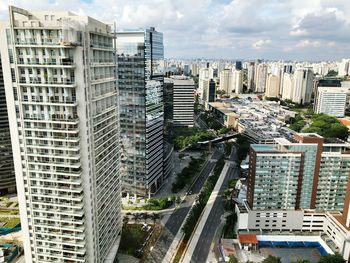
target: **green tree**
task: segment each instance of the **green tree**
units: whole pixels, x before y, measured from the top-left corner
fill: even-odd
[[[327,75],[324,77],[334,77],[338,75],[338,72],[334,71],[335,70],[331,70],[329,71],[328,71]]]
[[[236,257],[232,255],[230,256],[229,257],[229,263],[238,263],[238,261]]]
[[[339,253],[336,253],[332,255],[331,254],[325,255],[327,256],[322,256],[318,262],[319,263],[342,263],[346,262],[343,258]]]
[[[281,263],[281,259],[278,257],[272,256],[270,255],[261,262],[263,263]]]
[[[294,262],[291,263],[310,263],[310,261],[308,260],[302,259],[300,259]]]

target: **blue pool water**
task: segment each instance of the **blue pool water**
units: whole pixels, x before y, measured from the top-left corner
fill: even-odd
[[[259,241],[259,248],[267,248],[271,247],[282,248],[316,248],[322,256],[328,255],[328,254],[322,245],[318,242],[306,241],[308,242],[300,241]]]

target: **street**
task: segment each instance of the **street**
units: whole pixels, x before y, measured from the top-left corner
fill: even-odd
[[[197,243],[190,262],[197,263],[201,263],[206,262],[213,243],[217,246],[218,240],[214,240],[216,232],[221,222],[221,218],[225,211],[223,206],[222,195],[226,188],[230,179],[234,178],[238,178],[238,170],[235,163],[237,157],[236,153],[237,149],[233,146],[229,160],[231,161],[230,166],[227,171],[225,178],[220,188],[219,193],[216,199],[208,217],[205,223],[204,228],[200,235],[199,239]]]
[[[197,179],[189,190],[192,194],[187,195],[185,199],[180,206],[171,215],[165,225],[164,229],[155,246],[148,257],[146,262],[151,262],[160,263],[162,262],[169,248],[172,243],[174,238],[178,232],[190,209],[197,195],[200,191],[204,184],[206,180],[214,168],[218,159],[223,154],[218,151],[216,149],[211,158],[205,165]]]

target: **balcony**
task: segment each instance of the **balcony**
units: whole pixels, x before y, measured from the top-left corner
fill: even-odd
[[[59,81],[47,80],[43,79],[42,81],[33,79],[29,79],[21,78],[19,82],[21,86],[48,86],[67,87],[74,87],[76,86],[75,79],[64,80],[60,82]]]
[[[30,60],[26,60],[17,62],[17,65],[20,67],[29,67],[27,66],[36,67],[50,67],[54,68],[59,67],[70,68],[74,68],[76,65],[73,60],[74,59],[63,59],[60,61],[54,61],[46,60],[42,61]]]
[[[113,51],[114,49],[111,42],[110,44],[109,44],[101,42],[92,42],[90,46],[93,49],[100,49],[109,51]]]

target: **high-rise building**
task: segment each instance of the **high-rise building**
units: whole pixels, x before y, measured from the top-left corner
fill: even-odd
[[[347,191],[347,185],[350,180],[350,156],[348,153],[350,148],[350,144],[339,141],[327,141],[322,137],[316,134],[304,134],[300,133],[295,135],[294,141],[283,138],[275,139],[276,145],[252,145],[251,148],[249,163],[249,171],[247,189],[247,199],[250,206],[253,210],[276,209],[285,209],[289,210],[300,209],[312,209],[330,211],[334,210],[341,211],[344,207],[344,201]]]
[[[289,73],[285,73],[283,74],[282,91],[282,99],[285,100],[292,100],[293,96],[294,80],[294,75]]]
[[[267,64],[263,63],[262,64],[258,64],[256,67],[256,81],[255,92],[261,93],[265,92],[266,87],[267,75],[268,72],[267,71],[268,67]]]
[[[337,62],[338,74],[339,77],[343,77],[348,75],[349,73],[349,69],[350,69],[349,65],[350,61],[349,59],[343,59],[339,62]]]
[[[324,87],[322,86],[317,88],[317,92],[314,105],[314,109],[315,113],[324,113],[336,117],[344,117],[348,90],[347,88],[335,87]]]
[[[249,62],[247,69],[247,89],[251,91],[255,91],[255,79],[256,81],[255,74],[255,63],[253,62]]]
[[[123,181],[123,192],[126,193],[139,196],[149,196],[157,192],[163,183],[163,174],[162,170],[163,162],[163,125],[164,121],[163,110],[163,84],[164,80],[163,73],[164,69],[161,62],[164,60],[163,35],[152,27],[150,29],[120,32],[116,34],[117,38],[116,43],[118,59],[118,81],[120,96],[120,119],[122,146],[121,170]]]
[[[190,68],[189,64],[184,64],[183,67],[183,73],[185,76],[189,76],[190,74]]]
[[[210,109],[209,108],[209,102],[215,102],[216,98],[216,82],[212,79],[209,80],[209,81],[206,89],[204,89],[203,96],[203,103],[205,107],[206,110]]]
[[[1,24],[0,41],[0,50],[2,59],[9,118],[14,160],[25,257],[25,262],[113,262],[117,249],[118,240],[121,229],[121,185],[119,173],[119,133],[118,96],[115,71],[116,67],[113,43],[115,38],[111,27],[90,17],[81,16],[68,12],[33,12],[10,6],[9,11],[10,24]]]
[[[198,76],[199,74],[199,68],[198,64],[194,63],[192,64],[191,65],[191,75],[194,76]]]
[[[204,92],[209,89],[209,83],[211,78],[212,80],[213,76],[213,72],[212,68],[201,68],[199,71],[198,87],[198,91],[197,92],[199,93],[201,101],[202,100],[204,100],[203,95],[204,97]]]
[[[279,77],[275,75],[269,74],[267,80],[266,90],[265,95],[267,97],[275,98],[279,97],[279,86],[280,82]]]
[[[243,71],[241,70],[235,70],[233,73],[233,87],[236,95],[237,94],[241,94],[243,91]]]
[[[235,64],[235,69],[238,70],[242,70],[242,61],[236,61]]]
[[[311,102],[311,99],[312,91],[314,74],[310,68],[298,68],[294,73],[294,77],[293,96],[292,101],[295,103],[303,105]]]
[[[10,132],[8,115],[7,110],[5,90],[2,67],[1,62],[1,55],[0,58],[0,196],[8,193],[12,193],[16,191],[16,183],[12,151]]]
[[[173,89],[173,123],[174,127],[193,127],[194,121],[194,84],[193,80],[189,79],[178,79],[174,78],[173,80],[174,84]]]
[[[231,69],[224,69],[224,70],[220,72],[220,90],[224,91],[226,95],[231,96],[232,92],[233,94],[234,87],[234,83],[233,74]]]

